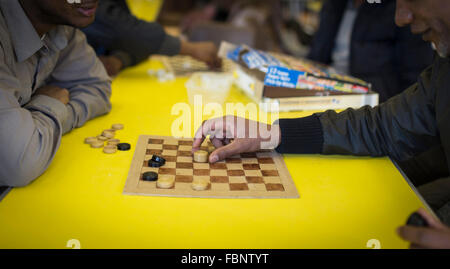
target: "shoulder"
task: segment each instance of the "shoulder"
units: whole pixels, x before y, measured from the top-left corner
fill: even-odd
[[[12,45],[11,37],[5,20],[3,16],[0,11],[0,58],[3,63],[7,59],[4,59],[7,54],[14,53]]]
[[[69,26],[59,26],[58,33],[58,34],[63,35],[64,38],[67,42],[67,47],[72,47],[76,44],[80,44],[87,43],[85,34],[79,29]]]
[[[433,63],[424,70],[419,76],[417,86],[419,87],[416,89],[424,91],[424,95],[425,94],[431,98],[429,99],[436,101],[437,96],[440,96],[443,92],[447,96],[448,88],[448,84],[450,81],[450,60],[447,58],[441,58],[436,53]]]
[[[450,82],[450,58],[448,57],[445,58],[441,57],[436,53],[435,55],[435,59],[433,63],[432,68],[429,72],[432,72],[432,79],[438,83],[444,83],[446,87],[447,87]]]
[[[81,30],[80,30],[76,28],[71,26],[62,25],[58,27],[61,29],[59,31],[68,39],[66,40],[71,40],[75,38],[75,37],[81,33],[82,33]]]

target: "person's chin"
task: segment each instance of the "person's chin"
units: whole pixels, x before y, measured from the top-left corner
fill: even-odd
[[[83,28],[87,27],[93,23],[95,19],[95,17],[90,17],[92,18],[86,18],[76,19],[72,21],[71,26],[78,28]]]

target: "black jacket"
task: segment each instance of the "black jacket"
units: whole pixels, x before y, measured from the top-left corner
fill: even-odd
[[[349,109],[341,113],[330,111],[299,119],[284,119],[279,121],[281,131],[282,141],[277,150],[282,153],[310,153],[335,154],[367,156],[389,156],[401,162],[408,162],[415,159],[422,165],[428,165],[436,178],[428,178],[428,181],[449,175],[450,159],[450,59],[437,57],[434,63],[421,74],[417,83],[413,85],[403,92],[384,103],[374,108],[364,107],[357,110]]]
[[[395,0],[385,0],[380,4],[370,4],[366,2],[359,7],[352,34],[350,53],[350,74],[372,83],[373,89],[380,94],[380,101],[382,102],[399,93],[414,83],[421,71],[431,64],[433,57],[433,53],[430,43],[424,42],[420,36],[411,35],[409,27],[398,28],[395,24]],[[313,60],[326,64],[331,64],[334,45],[347,4],[348,0],[327,0],[324,4],[320,17],[321,21],[319,29],[315,36],[312,48],[308,57]]]
[[[136,18],[129,9],[125,0],[101,0],[96,14],[96,18],[94,23],[83,30],[87,37],[89,43],[100,55],[109,54],[114,55],[121,59],[125,67],[135,65],[145,60],[152,54],[175,55],[179,53],[181,44],[179,39],[166,34],[163,28],[160,24],[153,22],[149,22]]]

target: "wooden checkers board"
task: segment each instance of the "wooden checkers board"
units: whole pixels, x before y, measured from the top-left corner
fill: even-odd
[[[194,162],[191,154],[193,139],[176,139],[172,137],[150,136],[140,136],[124,190],[124,194],[133,195],[177,197],[220,198],[299,198],[298,192],[281,155],[273,151],[267,151],[241,154],[214,164]],[[142,181],[142,174],[150,171],[175,178],[175,186],[171,189],[158,189],[156,182]],[[208,189],[203,191],[192,190],[192,181],[197,178],[207,179],[210,183]],[[161,156],[166,159],[166,164],[159,168],[148,167],[148,162],[154,154]],[[206,151],[211,142],[207,141],[202,145],[202,149]]]
[[[207,65],[206,63],[200,61],[195,59],[190,56],[176,55],[178,56],[167,57],[169,56],[152,56],[156,59],[162,62],[166,70],[173,73],[176,77],[180,77],[189,76],[196,72],[208,72],[212,71]],[[233,61],[226,59],[222,59],[222,67],[218,69],[213,71],[220,72],[229,72],[233,70]]]

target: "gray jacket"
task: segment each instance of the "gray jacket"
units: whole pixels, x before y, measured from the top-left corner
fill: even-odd
[[[111,105],[109,100],[111,93],[111,82],[103,66],[92,49],[87,43],[83,33],[71,27],[65,26],[58,26],[52,30],[41,40],[18,1],[0,0],[0,149],[0,186],[22,186],[26,185],[39,176],[47,169],[60,145],[62,135],[77,127],[81,126],[90,119],[109,112]],[[34,94],[37,89],[46,85],[52,85],[67,89],[70,93],[70,101],[68,105],[48,96]]]
[[[434,63],[422,73],[417,82],[407,90],[375,108],[365,107],[356,110],[349,109],[341,113],[330,111],[299,119],[284,119],[279,121],[282,132],[282,141],[277,150],[283,153],[310,153],[355,155],[362,156],[389,156],[399,161],[404,162],[417,158],[423,160],[424,154],[433,159],[429,165],[437,165],[436,170],[443,171],[440,176],[448,176],[450,155],[450,62],[449,58],[436,57]]]

